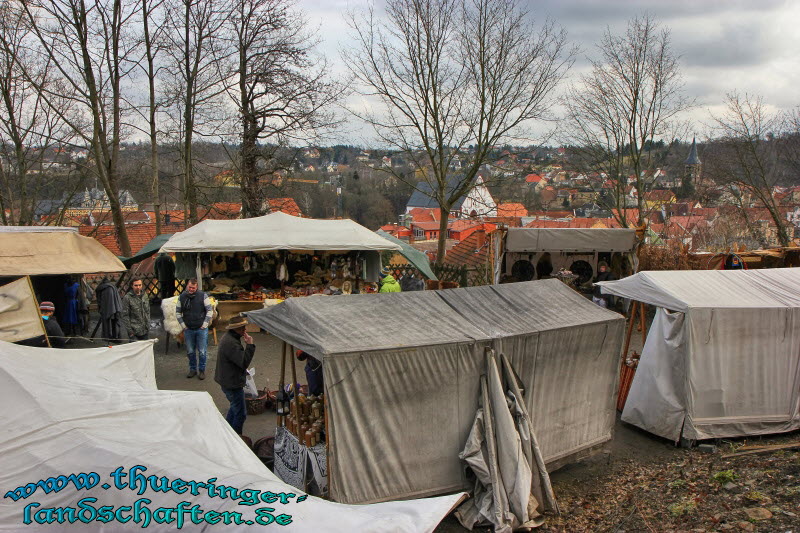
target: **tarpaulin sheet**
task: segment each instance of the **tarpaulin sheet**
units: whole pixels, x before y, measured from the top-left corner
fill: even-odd
[[[51,275],[126,271],[125,267],[114,254],[93,238],[82,236],[75,232],[65,231],[48,232],[45,226],[39,231],[13,232],[0,231],[0,276]]]
[[[81,491],[67,482],[62,490],[44,490],[35,486],[36,492],[15,502],[12,497],[0,499],[0,531],[142,531],[142,520],[79,523],[70,525],[32,523],[24,525],[25,507],[36,503],[29,512],[57,507],[76,507],[82,498],[97,498],[83,503],[92,507],[113,506],[124,520],[135,515],[129,507],[142,497],[151,513],[160,507],[173,508],[185,501],[188,507],[199,505],[202,511],[239,512],[243,519],[253,521],[260,507],[291,515],[292,523],[278,528],[282,531],[383,532],[430,532],[461,498],[461,494],[424,500],[382,503],[371,506],[342,505],[312,497],[300,503],[294,500],[303,493],[284,483],[272,474],[228,425],[207,392],[157,391],[154,376],[152,340],[107,348],[79,350],[62,350],[23,347],[0,342],[0,407],[5,430],[0,434],[0,485],[4,495],[18,487],[61,475],[96,472],[100,481]],[[254,531],[258,524],[193,525],[185,513],[186,530]],[[150,483],[132,482],[131,467],[144,466],[143,476],[157,475],[157,487],[169,486],[171,490],[157,492]],[[294,494],[289,503],[262,503],[266,492]],[[169,524],[151,521],[146,531],[175,531],[175,511]],[[175,480],[201,482],[198,493],[187,492],[185,484],[173,490]],[[120,486],[110,474],[120,466],[125,476]],[[238,489],[235,493],[217,491],[221,485]],[[255,497],[255,505],[241,505],[244,500]],[[86,511],[80,516],[91,519],[92,512]],[[260,492],[241,493],[242,488]]]
[[[42,321],[39,308],[28,278],[21,278],[0,287],[0,340],[14,342],[41,336],[46,334]]]
[[[791,431],[800,428],[800,268],[783,269],[643,272],[618,281],[602,282],[603,292],[637,300],[660,307],[649,333],[622,417],[625,421],[666,438],[707,439]]]
[[[432,270],[429,258],[425,253],[379,229],[376,233],[390,241],[401,246],[400,254],[404,257],[428,279],[436,280],[438,279]]]
[[[186,230],[175,234],[161,247],[161,252],[198,252],[300,250],[401,250],[400,245],[391,242],[351,220],[322,220],[297,217],[280,212],[259,217],[230,220],[205,220]]]
[[[592,252],[596,251],[613,252],[631,252],[635,246],[635,229],[577,228],[509,228],[506,243],[506,251],[511,252],[566,251],[575,252]]]
[[[329,479],[332,497],[339,502],[360,503],[443,493],[468,487],[458,457],[465,443],[477,409],[480,376],[485,370],[484,349],[491,346],[506,356],[519,375],[526,392],[526,401],[545,461],[555,461],[609,440],[613,432],[618,367],[625,319],[586,300],[556,279],[496,286],[403,293],[295,298],[266,310],[247,312],[249,318],[267,331],[322,360],[329,413],[330,450]]]

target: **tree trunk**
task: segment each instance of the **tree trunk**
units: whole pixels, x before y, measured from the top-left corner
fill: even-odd
[[[446,252],[447,231],[449,219],[449,205],[447,208],[443,207],[440,207],[440,219],[438,240],[437,251],[436,264],[443,266]]]
[[[149,20],[152,9],[149,9],[147,0],[142,0],[143,25],[144,35],[144,42],[146,50],[148,83],[149,89],[149,117],[151,152],[151,168],[152,172],[151,197],[154,209],[155,226],[156,236],[162,233],[160,209],[159,178],[159,167],[156,116],[155,76],[154,59],[151,38],[149,28]]]

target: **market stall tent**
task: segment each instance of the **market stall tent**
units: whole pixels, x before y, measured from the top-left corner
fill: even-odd
[[[53,228],[44,226],[38,227],[0,227],[0,276],[49,275],[76,274],[126,271],[125,267],[116,256],[95,239],[78,234],[74,228]]]
[[[541,275],[539,263],[543,261],[549,264],[552,275],[560,269],[570,270],[581,277],[581,284],[589,281],[597,272],[598,261],[602,258],[624,257],[628,262],[631,269],[635,272],[638,262],[633,252],[636,245],[636,233],[635,229],[617,228],[510,228],[505,232],[496,232],[499,237],[495,237],[494,282],[499,283],[502,274],[511,275],[525,274],[519,271],[515,273],[515,267],[526,271],[528,276]],[[616,267],[612,258],[609,266]]]
[[[297,217],[280,212],[253,218],[229,220],[205,220],[186,230],[175,234],[161,247],[161,252],[217,252],[295,250],[334,250],[338,251],[353,250],[401,250],[400,246],[389,241],[351,220],[322,220]]]
[[[621,419],[653,433],[676,441],[681,438],[692,440],[785,432],[800,428],[800,268],[779,269],[687,271],[646,271],[621,280],[600,283],[603,292],[658,306]]]
[[[440,494],[470,488],[458,455],[465,443],[477,409],[481,374],[485,371],[485,348],[506,354],[521,380],[542,454],[551,466],[611,439],[615,416],[614,404],[624,320],[620,315],[596,306],[555,279],[535,282],[432,291],[387,294],[294,298],[271,308],[247,313],[248,317],[266,331],[322,360],[328,413],[329,486],[333,500],[348,503],[363,503]]]
[[[220,531],[253,531],[257,508],[269,508],[292,517],[291,523],[279,527],[279,531],[382,532],[430,532],[461,498],[461,494],[416,501],[390,502],[369,506],[342,505],[313,497],[297,502],[302,493],[280,481],[253,453],[225,421],[207,392],[159,391],[156,387],[151,340],[106,348],[65,350],[24,347],[0,342],[0,408],[5,428],[0,439],[0,483],[6,495],[0,502],[0,531],[51,531],[55,530],[98,531],[141,531],[145,524],[140,520],[62,524],[39,523],[32,518],[36,511],[57,507],[75,508],[80,500],[96,509],[112,505],[122,519],[136,516],[130,507],[142,497],[147,500],[144,506],[154,513],[159,507],[174,508],[187,501],[187,508],[198,504],[202,511],[237,512],[252,523],[220,523]],[[96,473],[100,478],[88,489],[78,490],[68,481],[62,490],[53,490],[59,483],[36,485],[37,481],[80,473]],[[141,476],[156,476],[157,482],[127,486],[132,477],[126,475],[121,489],[110,475],[120,466],[124,474],[137,465],[142,465]],[[146,531],[176,531],[175,511],[169,523],[152,516]],[[293,494],[288,504],[264,502],[265,492]],[[210,524],[192,524],[186,514],[187,530],[214,529]],[[236,491],[212,492],[204,484],[234,487]],[[187,491],[189,481],[201,482],[199,494]],[[26,505],[32,522],[23,524]],[[91,519],[90,510],[79,515]],[[183,486],[172,483],[182,479]]]

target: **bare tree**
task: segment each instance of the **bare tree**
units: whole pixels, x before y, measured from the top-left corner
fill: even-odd
[[[325,81],[327,66],[325,61],[312,55],[312,49],[317,43],[307,29],[307,23],[299,13],[294,10],[292,0],[233,0],[234,7],[228,21],[234,56],[234,81],[228,92],[238,111],[240,146],[236,165],[242,189],[243,216],[258,216],[266,213],[264,177],[268,186],[279,165],[274,153],[276,147],[284,146],[291,141],[305,141],[318,130],[334,123],[334,115],[329,111],[341,92],[336,85]]]
[[[629,20],[625,35],[613,35],[608,28],[597,47],[598,59],[590,59],[592,71],[580,77],[579,83],[571,86],[564,101],[567,109],[570,143],[575,146],[584,168],[597,174],[599,183],[612,183],[604,202],[616,211],[616,216],[623,227],[631,225],[625,213],[625,197],[629,184],[636,191],[637,225],[642,226],[646,215],[645,196],[657,166],[653,144],[661,138],[674,139],[677,133],[676,115],[690,107],[692,103],[683,96],[683,86],[677,57],[672,50],[669,30],[661,28],[652,16],[644,15]]]
[[[510,0],[398,0],[387,5],[387,14],[378,18],[371,9],[365,19],[351,16],[351,26],[358,45],[344,54],[344,59],[359,85],[359,92],[368,98],[376,98],[384,107],[377,112],[351,110],[368,123],[382,143],[398,150],[412,165],[426,187],[414,185],[436,201],[441,215],[437,262],[444,262],[448,218],[452,207],[473,188],[480,169],[489,160],[494,147],[508,140],[530,138],[529,122],[547,117],[548,98],[571,64],[572,52],[567,49],[565,33],[550,23],[535,29],[518,1]],[[453,176],[449,170],[456,157],[464,162],[461,173]],[[395,173],[396,179],[409,180],[408,176]]]
[[[775,195],[775,187],[787,178],[783,155],[792,136],[784,136],[782,131],[786,123],[780,114],[769,113],[762,98],[746,94],[742,95],[734,92],[726,95],[726,111],[722,115],[713,117],[717,138],[706,150],[707,157],[715,169],[714,178],[719,183],[748,193],[766,209],[777,230],[777,239],[783,247],[791,243],[786,221],[782,218]]]
[[[158,131],[157,112],[159,107],[156,94],[157,75],[159,70],[156,66],[156,56],[159,50],[158,44],[163,41],[162,33],[167,25],[157,23],[154,30],[151,30],[151,23],[154,16],[163,4],[165,0],[141,0],[141,8],[143,39],[143,43],[146,61],[144,70],[148,83],[148,92],[147,121],[151,152],[151,170],[152,174],[151,195],[154,211],[156,235],[161,235],[162,224],[160,210],[159,156],[158,149]]]
[[[120,141],[123,133],[123,82],[133,67],[131,57],[135,46],[125,37],[130,22],[139,5],[121,0],[96,1],[76,0],[51,0],[34,3],[28,2],[23,4],[30,23],[46,58],[58,71],[61,78],[67,82],[75,104],[81,107],[85,121],[65,115],[58,106],[51,105],[61,119],[66,121],[91,149],[94,173],[102,184],[107,196],[122,255],[131,256],[131,249],[119,198],[120,177],[118,171]],[[38,84],[35,88],[50,105],[63,95],[55,88]]]
[[[53,196],[69,185],[55,182],[64,180],[64,174],[46,169],[45,158],[55,156],[54,149],[72,138],[69,129],[45,100],[36,87],[57,88],[58,92],[64,92],[61,98],[52,100],[67,114],[71,106],[63,85],[53,74],[52,64],[38,53],[36,40],[26,15],[19,4],[3,1],[0,5],[0,122],[0,213],[3,224],[29,225],[34,223],[37,205],[43,200],[56,200]],[[6,217],[6,207],[10,213]]]
[[[225,72],[225,64],[231,53],[229,45],[222,32],[232,6],[228,0],[172,0],[166,7],[166,29],[165,33],[167,62],[165,69],[169,75],[167,87],[176,112],[173,119],[181,153],[183,180],[183,196],[186,224],[195,224],[198,220],[198,195],[193,146],[196,136],[213,134],[220,123],[218,115],[223,106],[222,98],[230,72]]]

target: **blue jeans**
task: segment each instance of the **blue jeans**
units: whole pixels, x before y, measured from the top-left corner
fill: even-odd
[[[226,420],[234,430],[237,433],[241,435],[243,431],[243,425],[246,418],[246,414],[245,397],[243,388],[231,389],[221,388],[230,403],[229,409],[226,415]]]
[[[205,371],[207,357],[208,329],[200,329],[202,328],[193,329],[188,329],[184,330],[184,338],[186,345],[190,371],[198,371],[198,355],[199,357],[199,371]]]

